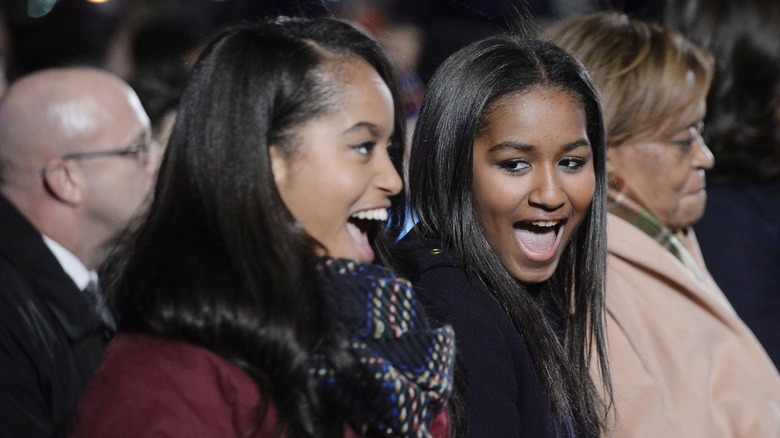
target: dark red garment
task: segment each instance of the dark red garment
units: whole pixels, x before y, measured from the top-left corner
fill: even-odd
[[[104,360],[78,404],[76,415],[68,436],[81,438],[154,436],[159,437],[260,437],[273,436],[277,420],[273,403],[268,403],[268,411],[258,430],[252,434],[260,414],[262,397],[253,379],[241,369],[203,347],[136,334],[119,334],[108,345]],[[450,423],[445,410],[438,413],[431,426],[433,437],[449,437]],[[357,436],[345,426],[345,437]]]

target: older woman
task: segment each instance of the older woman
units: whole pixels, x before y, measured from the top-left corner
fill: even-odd
[[[713,73],[713,56],[674,32],[615,13],[602,13],[573,19],[548,30],[547,37],[578,57],[588,67],[601,94],[608,140],[607,159],[609,182],[607,301],[607,350],[612,372],[615,408],[610,425],[615,436],[711,437],[716,436],[778,436],[780,432],[780,377],[759,343],[738,316],[709,274],[690,226],[702,216],[706,202],[705,171],[713,167],[713,156],[701,137],[706,107],[705,101]]]
[[[705,260],[713,276],[740,316],[754,333],[776,366],[780,366],[780,330],[776,329],[780,312],[780,178],[780,25],[780,3],[774,0],[708,1],[677,0],[668,2],[668,25],[677,28],[689,38],[703,44],[716,55],[718,68],[708,98],[707,131],[704,135],[718,162],[709,175],[707,210],[695,227]]]

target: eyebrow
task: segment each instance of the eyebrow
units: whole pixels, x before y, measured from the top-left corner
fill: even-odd
[[[533,152],[537,147],[533,145],[512,141],[506,141],[493,146],[489,149],[489,153],[493,153],[508,150],[513,150],[528,153]],[[591,147],[590,143],[585,139],[578,139],[578,140],[564,144],[561,148],[561,152],[569,152],[580,147]]]
[[[359,122],[342,132],[346,134],[357,131],[361,129],[368,129],[371,134],[378,137],[380,135],[379,128],[375,124],[368,122]]]

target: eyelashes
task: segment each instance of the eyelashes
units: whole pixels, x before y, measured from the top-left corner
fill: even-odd
[[[373,141],[364,142],[354,145],[350,147],[357,152],[362,155],[368,156],[372,156],[377,143]]]
[[[498,167],[504,171],[511,174],[522,174],[531,168],[531,164],[523,159],[511,159],[503,161],[498,164]],[[561,168],[564,171],[570,173],[576,173],[586,165],[587,161],[586,159],[575,157],[566,157],[557,162],[557,167]]]

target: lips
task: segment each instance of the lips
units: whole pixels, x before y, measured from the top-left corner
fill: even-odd
[[[371,228],[377,224],[386,221],[388,217],[388,212],[387,208],[377,208],[358,211],[350,216],[347,223],[347,229],[353,241],[359,261],[370,262],[374,260],[375,254],[370,244],[369,235]]]
[[[534,262],[539,263],[545,263],[554,260],[556,254],[561,242],[565,221],[559,220],[539,220],[535,221],[525,221],[514,223],[514,233],[519,246],[525,257]]]

